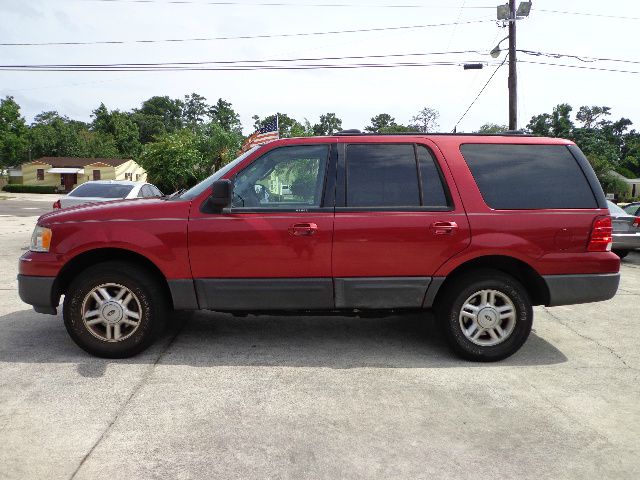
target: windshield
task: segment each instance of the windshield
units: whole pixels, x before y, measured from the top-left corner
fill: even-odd
[[[94,183],[86,183],[79,186],[67,195],[73,197],[84,197],[117,198],[125,198],[130,193],[133,188],[133,185],[112,184]]]
[[[615,204],[610,201],[607,201],[608,207],[610,213],[619,216],[628,216],[629,214],[622,209],[622,208]]]
[[[241,155],[217,171],[213,174],[179,196],[179,198],[191,200],[198,196],[208,188],[210,187],[212,183],[222,177],[234,167],[246,158],[261,146],[257,145]]]

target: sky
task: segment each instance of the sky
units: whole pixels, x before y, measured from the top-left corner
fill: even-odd
[[[29,123],[41,111],[54,110],[76,120],[90,121],[92,111],[102,102],[110,109],[130,110],[154,94],[180,98],[195,91],[213,104],[219,97],[231,102],[240,115],[246,135],[252,131],[252,115],[263,117],[279,111],[314,124],[322,113],[335,112],[343,121],[343,128],[364,128],[375,114],[388,113],[404,125],[424,106],[439,111],[439,131],[451,131],[505,56],[505,50],[496,61],[487,54],[508,32],[495,21],[497,0],[230,0],[231,5],[214,4],[213,0],[189,0],[185,3],[172,3],[168,0],[0,0],[0,43],[84,42],[177,39],[269,35],[445,24],[449,25],[366,32],[285,37],[176,42],[70,45],[0,46],[0,65],[209,62],[407,54],[424,54],[420,56],[351,60],[333,60],[328,63],[454,62],[458,65],[377,68],[247,71],[111,72],[50,72],[0,71],[0,97],[14,96]],[[625,116],[640,125],[640,98],[637,94],[640,69],[640,1],[620,0],[615,2],[534,0],[531,15],[517,22],[517,49],[569,55],[559,58],[518,53],[518,60],[589,67],[585,69],[526,63],[518,63],[518,127],[524,128],[533,115],[548,112],[558,103],[570,103],[576,112],[581,105],[610,106],[614,120]],[[474,131],[485,123],[508,124],[507,64],[498,71],[458,126],[458,131]],[[483,70],[463,70],[462,62],[484,62]],[[625,60],[631,62],[584,61],[586,57]],[[263,5],[259,3],[284,3],[288,5]],[[470,53],[425,54],[462,51]],[[628,73],[591,69],[624,70]]]

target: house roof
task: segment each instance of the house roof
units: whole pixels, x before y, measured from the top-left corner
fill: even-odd
[[[115,167],[129,161],[129,159],[105,158],[92,158],[70,157],[42,157],[26,164],[45,164],[50,165],[53,167],[71,167],[80,168],[100,163]]]

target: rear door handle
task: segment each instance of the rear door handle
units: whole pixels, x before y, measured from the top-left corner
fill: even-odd
[[[318,229],[317,224],[313,223],[301,223],[295,224],[289,227],[288,232],[295,236],[309,236],[314,234]]]
[[[457,222],[441,221],[442,222],[433,222],[430,226],[431,232],[435,235],[453,235],[458,228]]]

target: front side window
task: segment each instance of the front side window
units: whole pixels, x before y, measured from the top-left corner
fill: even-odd
[[[235,177],[232,205],[233,208],[256,208],[301,209],[320,207],[329,151],[328,145],[302,145],[298,146],[282,147],[270,151],[253,162]]]

